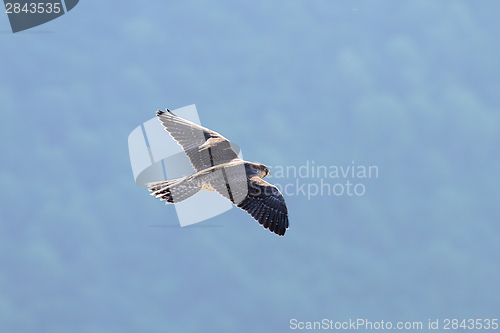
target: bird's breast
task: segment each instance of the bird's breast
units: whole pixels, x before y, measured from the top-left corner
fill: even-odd
[[[201,189],[202,190],[215,191],[215,190],[212,186],[208,184],[204,184]]]

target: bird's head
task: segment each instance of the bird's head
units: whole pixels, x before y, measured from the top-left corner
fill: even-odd
[[[261,178],[263,178],[267,176],[270,176],[271,175],[268,167],[262,164],[260,165],[261,169]]]

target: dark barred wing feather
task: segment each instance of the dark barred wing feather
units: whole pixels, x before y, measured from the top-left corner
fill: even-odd
[[[279,190],[273,185],[272,185],[258,177],[252,177],[248,182],[248,193],[246,197],[242,202],[238,204],[238,207],[246,211],[265,228],[281,236],[283,236],[289,227],[288,214],[286,204],[283,196]]]

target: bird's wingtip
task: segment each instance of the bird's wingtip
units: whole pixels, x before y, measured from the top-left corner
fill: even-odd
[[[157,110],[156,114],[158,115],[156,116],[159,116],[167,114],[167,113],[168,112],[170,114],[175,116],[175,114],[167,108],[166,111],[168,111],[166,112],[161,110]]]

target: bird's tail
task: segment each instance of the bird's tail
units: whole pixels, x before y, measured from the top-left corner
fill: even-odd
[[[190,177],[184,177],[165,181],[151,182],[146,184],[150,192],[152,192],[151,195],[162,200],[166,200],[166,203],[176,203],[184,200],[190,197],[198,192],[201,188],[200,186],[190,181]]]

